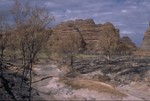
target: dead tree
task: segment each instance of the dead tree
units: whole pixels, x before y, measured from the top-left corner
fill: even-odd
[[[116,50],[118,47],[119,42],[118,38],[109,32],[108,31],[104,31],[106,32],[102,33],[98,40],[98,46],[100,51],[106,56],[106,60],[108,60],[108,62],[111,56],[111,55],[115,54],[113,53],[117,51]]]
[[[10,28],[7,21],[8,21],[7,18],[6,14],[2,13],[1,12],[0,19],[0,49],[1,55],[0,53],[1,60],[2,62],[4,55],[4,51],[9,45],[9,40],[10,36],[9,38],[10,34]]]
[[[30,3],[22,4],[19,0],[15,0],[15,3],[13,7],[12,12],[14,18],[15,24],[14,22],[15,29],[14,27],[15,31],[14,32],[19,36],[20,50],[22,54],[23,64],[23,76],[27,76],[28,72],[29,74],[30,89],[29,100],[31,100],[31,92],[32,72],[33,62],[35,58],[39,52],[42,48],[47,42],[48,41],[51,34],[51,29],[49,28],[47,28],[50,23],[53,19],[53,16],[50,16],[48,11],[44,8],[41,8],[37,6],[36,7],[32,7],[28,4]],[[21,85],[22,87],[22,82]]]

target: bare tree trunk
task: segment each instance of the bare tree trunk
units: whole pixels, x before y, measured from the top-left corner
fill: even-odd
[[[3,48],[1,51],[1,58],[3,61]]]
[[[26,54],[26,52],[24,46],[22,44],[22,63],[25,64]]]
[[[74,58],[72,54],[70,57],[70,65],[73,69],[73,66]]]
[[[31,59],[30,68],[30,83],[29,87],[30,85],[29,92],[29,101],[31,101],[32,89],[32,61]]]
[[[22,80],[20,86],[21,89],[22,87],[23,83],[23,79],[25,76],[26,78],[25,73],[27,70],[29,66],[30,65],[24,66],[26,65],[23,66],[24,70],[23,68]],[[26,74],[27,76],[28,71]]]
[[[25,64],[25,53],[22,53],[23,57],[22,59],[22,63]]]
[[[32,89],[32,62],[30,65],[30,83],[29,87],[30,85],[29,92],[29,101],[31,101]]]
[[[3,62],[4,52],[4,48],[1,48],[1,59]]]

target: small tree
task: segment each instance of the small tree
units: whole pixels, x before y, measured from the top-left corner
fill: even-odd
[[[110,56],[114,53],[115,53],[118,46],[119,40],[117,39],[119,38],[114,35],[106,31],[104,34],[103,32],[99,38],[98,43],[99,50],[105,55],[106,55],[108,60],[109,60]]]
[[[75,56],[76,55],[79,53],[80,45],[81,44],[79,40],[79,37],[75,34],[71,33],[73,34],[69,34],[65,36],[64,35],[62,40],[60,40],[60,45],[58,49],[58,50],[65,58],[66,56],[68,60],[69,58],[70,63],[69,61],[69,65],[73,68],[73,64]]]
[[[1,62],[3,60],[4,52],[4,50],[8,47],[9,43],[9,37],[10,39],[9,35],[10,37],[10,29],[7,23],[7,18],[5,14],[3,13],[1,13],[0,18],[0,48],[1,56],[0,54],[1,58]]]
[[[59,27],[55,29],[54,30],[52,36],[52,40],[50,40],[49,44],[51,48],[51,51],[56,52],[59,56],[59,57],[63,58],[62,61],[68,64],[73,68],[73,66],[74,60],[76,55],[81,52],[85,48],[86,44],[82,36],[82,35],[79,30],[75,24],[71,22],[72,23],[68,23],[67,26],[64,27],[70,30],[64,31],[66,29],[59,29]]]
[[[14,27],[14,32],[18,38],[19,43],[21,52],[22,53],[23,63],[23,68],[24,68],[23,72],[23,76],[26,76],[25,72],[29,73],[28,72],[29,70],[30,87],[29,100],[31,100],[31,91],[32,73],[33,62],[35,58],[44,45],[46,44],[51,34],[51,29],[48,29],[47,27],[50,23],[52,21],[53,17],[50,16],[48,12],[45,8],[41,8],[36,6],[37,7],[32,7],[27,3],[23,5],[21,3],[19,0],[15,0],[15,3],[13,7],[12,12],[14,18],[15,24],[14,22],[15,29]],[[21,85],[22,87],[22,82]]]

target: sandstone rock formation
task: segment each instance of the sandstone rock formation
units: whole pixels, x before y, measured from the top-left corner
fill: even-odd
[[[144,36],[142,44],[140,48],[143,50],[150,50],[150,26],[145,33]]]
[[[67,39],[63,37],[65,37],[69,35],[74,36],[75,34],[76,38],[76,41],[80,42],[79,46],[80,46],[85,49],[85,47],[87,51],[92,52],[99,51],[101,46],[100,44],[99,46],[99,40],[100,38],[105,39],[107,39],[102,37],[104,36],[108,36],[106,37],[111,39],[115,39],[116,40],[112,42],[119,44],[120,42],[121,44],[120,38],[119,29],[115,28],[113,24],[109,22],[107,22],[103,24],[94,24],[96,23],[92,20],[94,19],[84,19],[86,20],[80,19],[78,19],[74,21],[69,21],[63,22],[58,25],[54,28],[53,29],[53,37],[56,37],[52,39],[54,39],[56,38],[58,42],[61,40],[67,40]],[[134,47],[134,46],[128,39],[128,41],[130,44],[129,48],[130,47]],[[62,42],[59,43],[62,44]]]
[[[116,53],[117,53],[116,50],[118,47],[120,43],[120,39],[119,30],[114,27],[113,24],[109,23],[111,22],[106,22],[106,23],[98,27],[99,31],[100,30],[98,39],[98,43],[96,43],[97,45],[95,46],[98,46],[94,48],[98,50],[97,51],[106,55],[110,55]]]
[[[94,24],[96,23],[92,20],[94,19],[87,19],[83,20],[79,19],[81,20],[75,20],[75,23],[79,30],[82,35],[83,38],[87,44],[86,47],[88,51],[95,51],[99,49],[98,41],[102,34],[109,34],[110,37],[116,37],[114,38],[118,39],[120,38],[118,29],[117,29],[109,22],[104,23],[106,24]]]
[[[130,51],[136,50],[136,46],[131,40],[128,36],[125,36],[121,38],[121,42],[130,50],[132,50]]]
[[[95,42],[96,43],[98,39],[99,33],[98,34],[99,30],[98,31],[97,26],[93,20],[92,19],[88,19],[84,20],[78,19],[80,20],[75,20],[74,23],[75,23],[79,30],[82,35],[82,36],[85,41],[87,45],[86,46],[87,49],[91,51],[94,50],[95,46]]]
[[[78,49],[83,49],[85,47],[85,43],[83,38],[81,34],[73,21],[66,21],[68,22],[63,22],[55,27],[54,29],[53,27],[53,33],[51,37],[52,37],[50,41],[52,42],[50,42],[51,44],[53,49],[58,50],[62,50],[64,48],[65,48],[64,50],[68,50],[68,52],[71,48],[75,50],[76,47],[76,49],[80,48]],[[75,43],[75,45],[73,48],[73,43]]]

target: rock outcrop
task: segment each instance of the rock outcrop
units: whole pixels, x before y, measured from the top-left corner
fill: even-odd
[[[121,84],[130,83],[132,81],[137,81],[144,80],[145,77],[150,77],[150,64],[148,63],[150,60],[150,59],[146,58],[141,58],[130,56],[126,57],[128,56],[117,57],[115,56],[111,58],[109,62],[102,58],[92,57],[94,58],[80,59],[76,59],[74,62],[74,66],[73,66],[77,71],[78,73],[83,74],[92,74],[92,72],[96,72],[100,75],[107,75],[107,78],[99,78],[102,80],[114,80]],[[76,74],[73,72],[72,70],[72,74]],[[96,79],[96,77],[91,78],[94,79]],[[68,75],[71,76],[71,73]],[[92,77],[92,75],[89,76]],[[76,75],[77,76],[80,74]],[[137,77],[138,76],[140,77]]]
[[[143,50],[150,50],[150,26],[145,33],[144,36],[142,44],[140,48]]]
[[[77,25],[76,26],[79,30],[82,35],[82,36],[85,41],[87,45],[86,46],[87,50],[90,50],[91,51],[95,49],[95,43],[97,43],[98,38],[99,34],[99,30],[97,29],[97,25],[95,23],[92,19],[88,19],[84,20],[78,19],[80,20],[76,20],[73,22]]]
[[[3,74],[1,70],[0,75],[0,100],[3,101],[22,101],[29,100],[29,86],[25,81],[25,80],[28,81],[28,78],[23,78],[24,77],[18,73],[14,72],[13,70],[9,70],[9,68],[8,68],[4,70],[3,69]],[[35,89],[32,89],[31,94],[31,100],[44,100]],[[22,81],[23,83],[22,87],[20,89],[20,85]],[[21,80],[23,79],[23,81]]]
[[[78,27],[75,25],[74,21],[66,21],[68,22],[63,22],[55,27],[54,29],[53,27],[53,33],[51,37],[52,37],[50,41],[51,41],[52,48],[59,51],[60,50],[65,50],[67,53],[67,51],[71,51],[79,49],[80,49],[80,50],[85,48],[85,43],[83,38],[80,32],[79,31]],[[74,45],[72,44],[70,43],[74,43]],[[72,50],[71,49],[72,47]]]
[[[117,43],[117,44],[121,43],[120,38],[119,29],[115,28],[113,24],[109,22],[107,22],[103,24],[94,24],[96,23],[92,20],[94,19],[84,19],[86,20],[80,19],[78,19],[74,21],[69,21],[63,22],[56,26],[53,30],[54,35],[52,35],[58,38],[56,39],[63,40],[68,40],[63,38],[69,35],[74,36],[75,34],[77,40],[76,41],[80,42],[79,47],[80,45],[82,49],[83,48],[87,50],[85,51],[91,52],[95,52],[100,50],[99,40],[100,38],[108,40],[106,38],[112,39],[114,39],[113,42],[113,43]],[[131,44],[130,45],[129,47],[134,47],[134,46],[130,40],[127,41]],[[103,37],[103,36],[107,36],[108,37],[104,38]],[[61,41],[60,43],[62,43]]]
[[[113,24],[109,22],[107,22],[102,25],[98,26],[99,32],[100,30],[98,38],[95,49],[99,52],[101,52],[105,54],[110,54],[114,53],[114,51],[120,43],[120,39],[119,30],[115,28]]]
[[[136,50],[136,46],[131,40],[128,36],[125,36],[121,38],[121,42],[130,50],[132,51]]]

